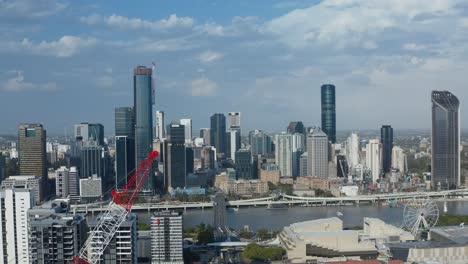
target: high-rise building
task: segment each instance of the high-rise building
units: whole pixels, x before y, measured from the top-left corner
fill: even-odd
[[[253,178],[253,174],[252,157],[251,152],[248,150],[241,149],[235,153],[235,160],[236,178],[239,179],[243,179],[248,180]]]
[[[201,150],[201,168],[204,169],[209,169],[214,170],[215,168],[216,156],[216,152],[214,148],[210,146],[203,146]]]
[[[328,170],[329,167],[328,162],[328,138],[326,134],[320,129],[313,129],[307,138],[308,160],[307,167],[309,176],[324,178],[328,178],[329,175]]]
[[[308,174],[307,164],[308,162],[308,152],[304,152],[300,157],[300,167],[299,176],[307,176]]]
[[[236,151],[240,149],[241,141],[240,133],[240,129],[229,129],[226,133],[226,142],[227,142],[226,146],[227,158],[229,158],[235,161],[235,155]]]
[[[321,86],[321,106],[322,112],[321,116],[322,124],[322,129],[328,137],[332,143],[336,143],[336,113],[335,90],[335,86],[331,84],[325,84]]]
[[[19,167],[21,175],[35,175],[44,178],[44,183],[47,178],[46,139],[46,131],[41,124],[23,124],[19,126],[18,136],[19,144]]]
[[[305,138],[304,134],[296,133],[291,135],[292,137],[292,176],[295,177],[300,176],[300,158],[303,153],[304,153],[305,145]]]
[[[11,175],[6,179],[1,182],[1,189],[29,189],[33,191],[34,197],[36,204],[40,204],[43,200],[44,196],[48,196],[51,194],[46,193],[43,188],[44,184],[43,185],[43,180],[40,176],[28,175],[21,175],[17,176]]]
[[[382,155],[382,168],[384,173],[386,173],[390,172],[390,171],[392,160],[393,137],[393,128],[389,125],[383,125],[381,128],[381,133]]]
[[[226,119],[224,114],[220,113],[216,113],[211,116],[210,121],[211,126],[210,137],[211,144],[216,148],[217,154],[222,156],[226,154]]]
[[[93,124],[84,122],[79,124],[75,125],[75,140],[81,142],[85,145],[89,142],[95,142],[96,145],[100,145],[100,146],[104,145],[104,128],[102,124]]]
[[[171,264],[184,264],[183,253],[183,228],[182,230],[183,225],[181,213],[166,211],[159,212],[155,212],[151,218],[151,245],[152,263]]]
[[[137,263],[137,241],[138,237],[137,228],[137,219],[136,214],[130,213],[122,223],[117,230],[115,234],[101,256],[99,263],[114,264],[118,264]],[[91,221],[89,225],[90,233],[96,227],[97,221]],[[95,247],[99,247],[102,245],[91,245],[91,252],[96,251]],[[105,215],[101,214],[97,216],[97,220]]]
[[[203,138],[204,142],[205,145],[209,146],[213,145],[211,143],[211,129],[209,128],[203,128],[201,129],[200,130],[200,138]]]
[[[186,163],[185,161],[186,167],[186,175],[187,175],[194,172],[194,147],[187,147],[185,148],[186,152]]]
[[[128,180],[131,176],[132,171],[134,171],[135,167],[135,147],[134,140],[126,136],[116,136],[115,139],[116,150],[115,153],[115,185],[117,189],[121,189],[126,185]]]
[[[402,148],[398,146],[394,146],[392,150],[392,168],[397,169],[402,173],[405,173],[407,170],[407,156]]]
[[[431,138],[432,142],[432,162],[431,166],[432,172],[432,187],[438,189],[453,189],[463,184],[460,174],[460,133],[459,100],[455,95],[447,91],[432,91],[432,134]]]
[[[135,138],[135,118],[134,109],[131,107],[117,107],[119,108],[115,108],[115,135],[118,136],[126,136],[130,138]]]
[[[0,217],[1,221],[0,230],[0,253],[1,263],[9,264],[24,263],[30,263],[30,254],[28,228],[29,228],[27,215],[27,211],[33,207],[35,203],[34,198],[34,191],[27,189],[19,189],[13,188],[0,191]]]
[[[87,225],[85,215],[81,214],[71,214],[67,200],[53,200],[39,207],[35,207],[28,210],[29,232],[30,263],[44,264],[47,263],[72,263],[74,259],[78,254],[86,239]]]
[[[293,147],[293,139],[291,134],[284,133],[276,135],[276,143],[275,156],[276,162],[281,172],[281,176],[293,176],[293,155],[292,151]]]
[[[192,119],[180,119],[180,124],[184,126],[185,130],[185,143],[187,144],[191,144],[192,142]]]
[[[115,162],[114,166],[115,174],[115,188],[120,189],[125,186],[129,177],[131,177],[131,173],[135,168],[135,115],[132,107],[120,107],[115,109]]]
[[[163,143],[165,143],[166,147],[164,162],[164,171],[167,185],[166,188],[182,188],[186,187],[186,160],[185,137],[185,127],[182,125],[173,123],[167,126],[167,140]]]
[[[107,169],[106,158],[106,152],[104,147],[96,145],[84,145],[81,150],[81,170],[80,172],[81,178],[86,178],[95,174],[102,178],[106,178],[107,174],[106,167]]]
[[[260,130],[254,130],[249,132],[249,142],[251,146],[251,149],[252,155],[264,155],[269,154],[272,152],[271,147],[272,143],[271,141],[271,137]]]
[[[165,138],[165,116],[164,111],[156,111],[156,123],[157,121],[156,128],[156,133],[157,133],[156,137],[161,140],[161,139]]]
[[[227,128],[230,129],[240,129],[241,127],[241,113],[239,112],[229,112],[228,115],[228,121]]]
[[[135,125],[135,164],[141,164],[147,157],[152,150],[153,134],[153,119],[152,115],[153,111],[153,100],[152,69],[144,66],[139,66],[134,69],[134,99]],[[153,193],[153,177],[147,177],[141,193]]]
[[[69,187],[68,187],[70,198],[71,200],[75,201],[79,200],[80,193],[79,186],[79,172],[77,167],[73,166],[71,166],[69,172]]]
[[[0,182],[4,180],[6,177],[6,159],[4,155],[3,157],[0,153]]]
[[[61,167],[55,171],[56,185],[56,196],[64,198],[68,197],[69,193],[69,169],[65,166]]]
[[[360,142],[359,135],[356,133],[352,133],[348,138],[347,140],[346,149],[347,160],[350,168],[353,168],[360,164]]]
[[[377,139],[371,139],[366,146],[366,165],[367,167],[370,171],[372,179],[372,182],[375,183],[379,180],[382,172],[382,146],[379,140]]]

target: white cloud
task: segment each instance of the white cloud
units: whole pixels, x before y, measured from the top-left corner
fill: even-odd
[[[198,79],[192,80],[190,84],[191,88],[191,95],[194,96],[212,96],[216,94],[218,89],[218,85],[215,82],[203,77]]]
[[[61,1],[53,0],[0,0],[0,20],[7,19],[17,19],[21,20],[28,19],[38,19],[47,17],[55,14],[60,12],[66,8],[67,4]]]
[[[114,78],[113,77],[108,75],[103,75],[105,76],[100,76],[96,81],[98,86],[109,88],[107,87],[112,87],[114,82]]]
[[[122,30],[146,30],[157,31],[171,29],[179,27],[184,27],[189,28],[193,26],[194,20],[189,17],[179,17],[175,14],[171,14],[167,19],[163,19],[155,21],[144,20],[139,18],[130,18],[114,14],[107,17],[96,14],[91,15],[86,17],[81,17],[80,21],[89,25],[104,24],[110,27],[118,28]]]
[[[7,80],[2,84],[1,85],[2,90],[9,92],[35,91],[52,91],[57,90],[57,86],[55,82],[50,82],[39,84],[37,84],[25,81],[25,79],[22,71],[17,71],[16,73],[17,75]]]
[[[407,25],[417,26],[417,20],[423,17],[442,17],[446,15],[452,15],[456,13],[457,0],[434,0],[429,4],[420,0],[381,0],[377,1],[371,0],[327,0],[318,4],[302,9],[297,9],[266,23],[262,31],[276,36],[283,42],[293,48],[304,48],[314,45],[323,45],[332,44],[339,48],[354,47],[372,48],[376,47],[376,43],[373,39],[378,40],[377,35],[389,29],[406,29]]]
[[[79,37],[73,36],[64,36],[57,40],[48,42],[43,41],[36,43],[26,38],[19,42],[15,42],[11,41],[9,42],[0,43],[0,47],[2,51],[8,52],[12,51],[30,53],[38,55],[42,55],[60,57],[70,57],[77,54],[82,50],[96,45],[97,40],[93,38],[88,38],[84,39]]]
[[[176,38],[172,39],[164,39],[155,41],[151,39],[144,39],[131,43],[128,47],[129,49],[134,51],[151,52],[168,52],[173,51],[188,50],[193,48],[194,44],[183,38]]]
[[[222,53],[209,50],[204,52],[203,52],[198,56],[198,60],[202,63],[208,63],[216,61],[221,59],[225,56]]]
[[[415,43],[407,43],[403,45],[403,49],[411,51],[418,51],[425,50],[427,46]]]

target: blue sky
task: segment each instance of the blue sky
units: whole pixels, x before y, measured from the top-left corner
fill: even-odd
[[[132,106],[132,68],[138,65],[151,65],[152,60],[157,63],[156,86],[156,110],[165,110],[168,121],[192,117],[194,129],[208,126],[210,113],[219,112],[242,111],[244,129],[284,130],[290,120],[301,120],[309,126],[320,124],[320,84],[333,83],[337,88],[337,129],[379,128],[382,124],[390,124],[397,128],[430,128],[430,90],[451,90],[462,102],[462,126],[468,119],[464,114],[464,102],[468,100],[468,41],[468,2],[455,0],[434,0],[429,4],[422,0],[406,0],[246,1],[204,1],[200,0],[182,1],[110,1],[0,0],[0,133],[15,133],[18,124],[24,122],[42,122],[50,132],[61,133],[66,129],[71,132],[73,124],[86,121],[103,123],[107,132],[113,132],[113,111],[116,106]]]

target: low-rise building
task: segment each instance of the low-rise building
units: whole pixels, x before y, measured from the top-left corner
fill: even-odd
[[[375,258],[378,254],[374,244],[367,242],[360,241],[358,231],[343,230],[343,221],[336,217],[332,218],[322,219],[296,223],[286,227],[283,230],[279,235],[279,239],[282,246],[286,249],[288,261],[292,263],[303,263],[315,261],[317,262],[324,260],[331,261],[335,258],[340,261],[343,256],[356,259],[370,259]]]
[[[102,179],[96,175],[93,175],[92,177],[81,179],[79,181],[80,198],[82,202],[90,202],[98,200],[102,197]]]
[[[218,188],[220,188],[224,193],[229,194],[243,195],[260,194],[264,194],[269,192],[268,183],[257,180],[238,180],[236,181],[232,180],[228,180],[228,181],[221,183]]]
[[[279,239],[282,246],[286,249],[288,260],[293,263],[320,262],[342,261],[343,259],[354,260],[364,260],[375,259],[379,254],[377,248],[387,242],[391,241],[396,242],[409,241],[414,240],[414,236],[410,233],[405,231],[400,228],[387,224],[378,219],[372,218],[364,218],[363,230],[343,230],[343,223],[341,219],[335,217],[331,218],[296,223],[284,228],[279,235]]]
[[[270,167],[267,168],[263,166],[259,173],[260,174],[259,177],[262,182],[270,182],[274,184],[278,184],[280,182],[280,178],[281,176],[280,171],[278,168],[274,169]]]

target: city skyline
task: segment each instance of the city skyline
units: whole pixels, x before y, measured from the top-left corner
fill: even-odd
[[[242,1],[229,4],[229,8],[213,3],[202,4],[202,11],[194,6],[198,3],[186,3],[150,1],[142,3],[148,10],[137,10],[124,3],[112,4],[106,1],[94,6],[86,2],[68,3],[54,0],[32,1],[23,0],[21,5],[0,4],[5,15],[0,22],[4,38],[1,43],[3,60],[0,64],[0,103],[13,111],[1,117],[1,134],[14,134],[19,122],[44,124],[50,133],[63,135],[65,127],[70,135],[72,125],[84,121],[102,123],[111,133],[114,107],[132,105],[132,87],[131,69],[139,65],[157,64],[155,85],[157,97],[155,109],[166,111],[168,121],[189,117],[193,119],[193,130],[209,125],[208,115],[218,112],[239,111],[243,113],[243,131],[258,129],[278,131],[291,120],[302,120],[305,124],[320,125],[320,85],[327,83],[336,84],[337,129],[376,128],[389,123],[395,128],[430,128],[428,98],[431,90],[449,89],[464,102],[468,96],[463,80],[466,55],[466,9],[456,1],[448,1],[441,5],[426,6],[416,1],[403,2],[396,6],[385,0],[375,4],[365,1],[358,5],[335,1],[318,1],[254,3]],[[277,123],[268,122],[268,115],[274,112]],[[349,24],[348,31],[341,29],[340,24]],[[461,114],[461,124],[468,118]],[[298,39],[304,33],[308,38]],[[27,106],[18,109],[18,103]]]

